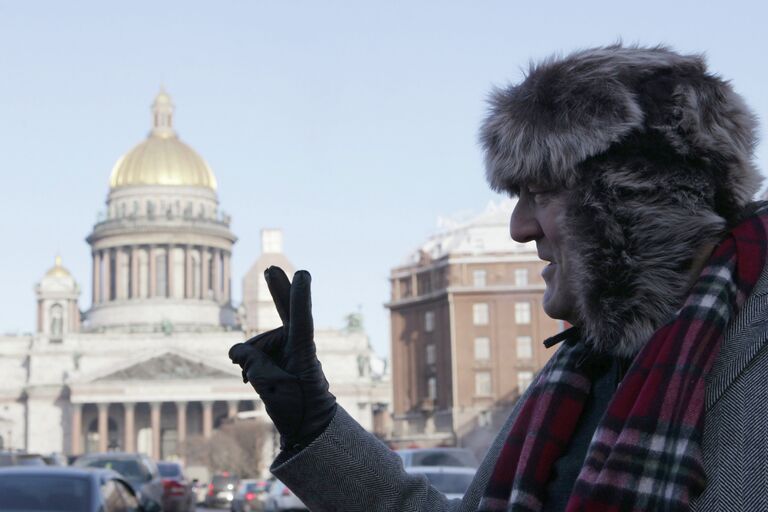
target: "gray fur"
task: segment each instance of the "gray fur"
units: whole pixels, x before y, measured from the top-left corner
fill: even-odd
[[[675,313],[686,293],[689,263],[705,243],[718,240],[759,187],[761,178],[752,161],[756,138],[756,118],[726,81],[708,72],[701,55],[681,55],[663,47],[646,48],[613,46],[578,51],[564,58],[553,57],[531,67],[523,82],[492,92],[490,112],[481,129],[480,140],[485,150],[487,178],[492,188],[516,195],[523,186],[533,183],[569,189],[571,197],[564,217],[572,285],[576,291],[579,320],[597,349],[625,356],[635,354],[653,332]]]

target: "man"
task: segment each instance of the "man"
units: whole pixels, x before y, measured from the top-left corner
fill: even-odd
[[[768,206],[749,203],[761,180],[752,162],[756,120],[729,84],[708,72],[701,57],[680,55],[667,49],[612,46],[581,51],[534,65],[521,84],[494,91],[481,135],[490,186],[519,198],[511,219],[511,237],[518,242],[535,241],[540,257],[549,262],[542,274],[547,286],[543,304],[547,314],[575,325],[544,343],[560,347],[518,403],[490,449],[464,499],[450,503],[422,478],[405,474],[398,458],[359,426],[334,401],[313,351],[308,273],[299,271],[292,282],[277,268],[266,269],[267,281],[285,326],[235,346],[229,354],[261,396],[283,439],[283,449],[271,469],[314,510],[518,510],[522,511],[599,510],[768,510],[768,279],[766,240]]]

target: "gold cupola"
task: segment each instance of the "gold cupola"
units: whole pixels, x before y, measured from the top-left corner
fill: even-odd
[[[161,88],[152,106],[152,129],[147,139],[122,156],[115,165],[110,176],[110,189],[130,186],[155,185],[205,187],[215,191],[217,186],[215,176],[203,158],[190,147],[181,141],[173,128],[173,120],[174,106],[169,95]]]

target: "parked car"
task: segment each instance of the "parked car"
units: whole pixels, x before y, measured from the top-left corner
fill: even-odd
[[[404,467],[415,466],[443,466],[477,468],[478,462],[474,454],[471,450],[463,448],[425,448],[423,449],[406,449],[396,450],[396,453],[402,458]]]
[[[240,481],[230,507],[231,512],[260,512],[264,510],[264,504],[269,486],[270,482],[266,480],[247,479]]]
[[[162,507],[164,487],[157,465],[151,458],[144,454],[116,452],[86,454],[75,460],[73,466],[78,467],[107,468],[119,472],[131,486],[144,508]]]
[[[30,511],[53,510],[60,512],[101,512],[134,511],[159,512],[159,505],[145,509],[141,508],[138,500],[129,483],[113,470],[46,466],[22,467],[0,467],[0,510]]]
[[[160,461],[157,464],[163,484],[164,490],[162,505],[164,512],[195,512],[196,498],[192,483],[186,476],[180,463],[168,461]]]
[[[228,472],[214,474],[209,485],[205,501],[205,506],[211,508],[229,508],[234,497],[235,491],[240,478]]]
[[[37,454],[28,453],[20,451],[0,451],[0,466],[45,466],[46,462],[41,455]]]
[[[421,474],[426,476],[430,484],[445,495],[449,499],[458,498],[462,498],[468,488],[474,477],[476,470],[472,468],[449,466],[411,466],[405,468],[406,472],[413,474]]]
[[[298,511],[309,510],[304,504],[285,484],[278,480],[274,480],[270,487],[265,500],[265,512],[277,512]]]

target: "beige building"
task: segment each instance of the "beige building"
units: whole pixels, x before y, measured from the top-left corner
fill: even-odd
[[[548,318],[540,307],[545,286],[540,274],[544,264],[539,260],[533,243],[519,244],[510,239],[508,224],[513,202],[505,201],[500,204],[491,203],[482,215],[463,219],[442,220],[439,232],[415,251],[407,263],[391,270],[391,300],[387,305],[391,314],[391,332],[394,423],[393,444],[399,447],[462,444],[462,440],[475,429],[491,421],[494,413],[508,408],[528,385],[553,352],[544,348],[540,341],[562,330],[562,323]]]
[[[185,440],[196,435],[207,437],[226,419],[250,410],[249,416],[269,421],[252,387],[242,383],[240,372],[227,358],[228,348],[254,334],[279,325],[261,275],[261,265],[278,263],[292,269],[282,250],[282,233],[275,229],[262,231],[263,253],[244,280],[244,302],[235,309],[231,291],[232,253],[236,238],[230,230],[230,217],[220,210],[215,176],[203,158],[179,139],[173,127],[174,108],[170,97],[161,90],[152,107],[152,129],[148,137],[118,160],[110,176],[106,207],[88,237],[93,262],[90,308],[82,314],[79,306],[80,286],[58,257],[36,287],[37,323],[33,336],[0,336],[0,371],[7,377],[0,381],[0,446],[44,453],[55,452],[73,454],[114,449],[143,451],[159,459],[181,457]],[[318,352],[338,400],[366,428],[373,430],[376,411],[389,404],[391,390],[387,377],[371,370],[376,357],[363,330],[352,325],[339,329],[316,329]]]

